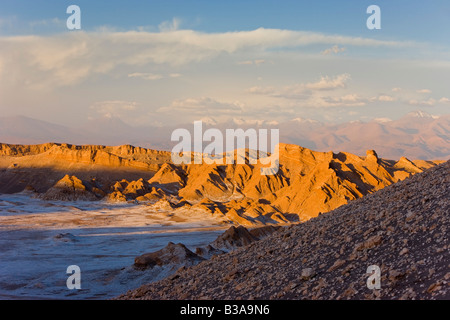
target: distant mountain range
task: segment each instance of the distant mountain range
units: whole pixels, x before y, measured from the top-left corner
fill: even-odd
[[[338,151],[342,150],[359,155],[364,155],[367,149],[374,149],[382,157],[393,159],[398,159],[403,156],[413,159],[433,160],[437,159],[446,160],[450,158],[450,115],[434,116],[422,111],[414,111],[397,120],[393,120],[382,118],[366,122],[356,121],[339,124],[322,123],[314,120],[297,118],[283,123],[278,123],[271,121],[263,121],[234,119],[227,122],[216,122],[213,118],[203,119],[204,130],[213,127],[225,131],[225,129],[280,128],[280,142],[299,145],[317,151]],[[177,128],[192,129],[194,124],[190,123],[173,126],[158,127],[152,126],[133,127],[116,118],[107,118],[90,120],[76,128],[66,126],[22,116],[0,117],[0,142],[16,144],[37,144],[50,142],[80,144],[119,145],[127,144],[161,150],[171,150],[175,143],[170,141],[172,131]]]

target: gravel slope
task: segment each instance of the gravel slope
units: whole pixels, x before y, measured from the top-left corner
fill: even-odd
[[[194,267],[181,269],[175,274],[163,280],[146,285],[122,295],[118,299],[315,299],[450,299],[450,247],[449,242],[450,202],[450,161],[357,200],[302,224],[283,228],[267,238],[203,262]],[[381,289],[370,290],[367,286],[367,267],[377,265],[381,270]]]

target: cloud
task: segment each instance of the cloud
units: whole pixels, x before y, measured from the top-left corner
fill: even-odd
[[[346,48],[342,47],[337,46],[339,45],[334,45],[333,47],[325,49],[325,50],[320,53],[324,55],[336,54],[347,51],[346,50]]]
[[[446,97],[442,97],[439,101],[439,103],[448,104],[450,103],[450,99]],[[1,68],[0,70],[1,72]]]
[[[248,89],[245,91],[248,93],[288,99],[307,99],[312,95],[314,91],[328,91],[347,87],[346,86],[346,82],[352,77],[348,74],[343,74],[333,77],[326,76],[321,78],[318,82],[305,83],[301,83],[282,87],[278,88],[271,86],[264,87],[260,86],[255,86]]]
[[[260,86],[255,86],[247,89],[246,92],[251,94],[255,94],[269,96],[278,98],[293,99],[304,99],[310,96],[310,91],[306,90],[304,84],[297,84],[288,86],[278,88],[271,86],[264,87]]]
[[[170,21],[165,21],[161,23],[158,27],[161,32],[170,32],[178,30],[180,26],[181,22],[181,20],[177,18],[174,18]]]
[[[336,44],[350,46],[375,47],[403,47],[413,45],[407,42],[385,41],[367,38],[330,35],[314,32],[259,28],[255,30],[217,33],[205,33],[192,30],[179,30],[180,21],[176,19],[160,24],[160,32],[135,31],[117,32],[107,30],[92,32],[83,31],[42,36],[18,36],[0,37],[0,57],[8,68],[4,73],[14,73],[19,84],[26,80],[39,88],[55,88],[75,85],[97,75],[111,74],[123,67],[148,67],[153,65],[180,66],[212,60],[220,56],[267,52],[277,49],[285,49],[299,48],[319,44]],[[264,59],[252,60],[253,65],[264,64]]]
[[[146,80],[158,80],[163,78],[164,76],[159,74],[145,73],[131,73],[133,74],[128,74],[128,77],[131,78],[140,78]]]
[[[62,20],[58,18],[51,18],[53,19],[48,19],[33,21],[31,21],[28,23],[30,27],[34,30],[35,29],[44,27],[46,28],[51,27],[66,28],[66,20]]]
[[[282,101],[283,108],[286,112],[286,107],[293,106],[295,109],[307,107],[321,108],[340,107],[362,107],[373,100],[365,98],[353,93],[341,95],[329,95],[334,91],[338,93],[340,89],[346,88],[348,80],[352,77],[346,73],[331,77],[325,75],[315,82],[301,83],[282,87],[266,86],[255,86],[247,89],[246,92],[252,94],[262,95],[270,97],[293,100],[293,105]]]
[[[428,94],[432,93],[432,91],[428,89],[420,89],[422,90],[417,90],[418,93]]]
[[[257,66],[266,62],[264,59],[257,59],[255,60],[250,60],[242,61],[238,62],[238,65],[257,65]]]
[[[398,92],[402,91],[402,88],[396,87],[394,88],[392,88],[392,92]]]
[[[150,80],[150,81],[163,79],[166,78],[177,78],[182,77],[182,74],[178,73],[171,73],[167,75],[158,74],[148,73],[142,73],[136,72],[138,73],[134,73],[128,74],[129,79],[130,78],[139,78],[145,80]]]
[[[345,88],[346,84],[347,81],[351,78],[349,74],[342,74],[332,78],[328,76],[322,77],[318,82],[310,83],[305,84],[305,88],[307,88],[313,90],[331,90],[339,88]]]
[[[317,102],[317,106],[326,107],[356,107],[365,106],[367,102],[367,100],[363,98],[356,94],[348,94],[343,96],[337,97],[321,97]]]
[[[17,16],[9,16],[5,17],[0,17],[0,28],[3,29],[11,29],[18,24],[18,20]]]
[[[420,100],[412,99],[408,101],[408,104],[416,106],[433,106],[435,105],[437,101],[435,99],[431,98],[427,100]]]
[[[222,102],[212,98],[208,97],[203,97],[199,98],[195,98],[179,99],[175,100],[168,106],[160,108],[156,111],[167,113],[172,113],[175,111],[188,114],[187,115],[215,116],[227,114],[239,114],[243,112],[244,104],[238,101],[232,102]]]
[[[377,118],[373,119],[373,121],[379,123],[383,123],[392,122],[393,120],[389,118],[385,117],[380,117],[382,118]]]
[[[99,116],[103,118],[127,118],[132,111],[136,111],[139,104],[136,102],[125,101],[115,100],[110,101],[103,101],[94,103],[90,108],[91,112],[90,113],[90,117],[93,118]]]
[[[392,102],[397,100],[396,98],[388,95],[380,95],[379,97],[378,95],[378,100],[384,102]]]

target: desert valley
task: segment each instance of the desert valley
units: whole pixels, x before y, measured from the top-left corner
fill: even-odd
[[[375,150],[369,150],[363,157],[344,152],[317,152],[295,145],[279,144],[279,171],[273,175],[260,175],[261,163],[250,164],[251,150],[246,150],[246,163],[229,165],[206,164],[174,165],[171,159],[171,153],[126,145],[115,147],[48,143],[39,145],[0,144],[0,223],[2,258],[6,266],[0,274],[0,293],[3,297],[78,298],[111,298],[147,283],[151,283],[171,275],[181,267],[190,267],[216,256],[226,257],[240,247],[264,240],[276,239],[292,228],[304,228],[323,216],[333,216],[332,210],[345,210],[346,206],[396,185],[432,168],[440,167],[448,187],[448,166],[443,166],[443,161],[410,160],[404,157],[393,160],[379,158]],[[69,291],[65,286],[64,268],[71,264],[81,265],[85,286],[77,292]],[[443,246],[443,251],[448,254],[447,246]]]
[[[122,309],[121,300],[142,300],[143,314],[162,314],[169,318],[196,316],[219,317],[250,312],[271,318],[305,314],[305,300],[450,300],[450,41],[450,1],[344,1],[278,1],[272,0],[220,1],[191,0],[139,1],[20,1],[0,1],[0,300],[109,300]],[[312,302],[315,317],[324,309],[337,313],[335,306],[322,308]],[[12,305],[11,311],[38,310]],[[103,318],[105,309],[116,315],[114,308],[98,308]],[[230,314],[230,299],[239,310]],[[370,310],[386,311],[377,305]]]

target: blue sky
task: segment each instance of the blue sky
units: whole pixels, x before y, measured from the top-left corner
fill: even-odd
[[[237,30],[252,30],[260,27],[280,29],[319,31],[329,33],[344,33],[348,35],[362,36],[367,35],[388,38],[397,38],[433,41],[444,41],[450,37],[450,2],[446,0],[421,1],[415,0],[380,0],[376,1],[354,0],[337,1],[333,0],[310,1],[292,0],[239,0],[224,1],[206,0],[166,0],[152,1],[132,0],[128,1],[82,0],[75,1],[49,0],[35,0],[31,1],[15,0],[3,0],[0,6],[0,17],[4,19],[15,19],[19,23],[1,32],[5,34],[27,34],[33,32],[28,27],[28,23],[58,18],[65,21],[65,10],[69,4],[79,5],[83,11],[83,28],[90,30],[103,26],[112,26],[125,30],[133,30],[140,26],[157,26],[163,21],[170,20],[175,17],[181,20],[185,28],[208,32],[223,32]],[[383,31],[374,34],[366,28],[364,23],[366,18],[365,9],[372,4],[378,5],[382,8],[383,20]],[[53,28],[52,32],[65,31],[64,28]],[[34,28],[39,33],[45,29]]]
[[[162,125],[208,117],[223,121],[235,118],[283,121],[298,117],[329,121],[370,120],[376,118],[397,118],[410,111],[420,109],[435,114],[447,114],[450,107],[448,87],[450,70],[450,2],[446,0],[422,1],[368,1],[358,0],[336,1],[271,1],[267,0],[217,1],[205,0],[187,1],[63,1],[59,0],[33,1],[2,0],[0,4],[0,113],[7,116],[18,114],[68,124],[73,124],[100,117],[116,117],[132,125]],[[66,7],[72,4],[80,6],[82,13],[82,31],[69,31],[66,27]],[[366,8],[373,3],[381,7],[381,30],[368,30]]]

